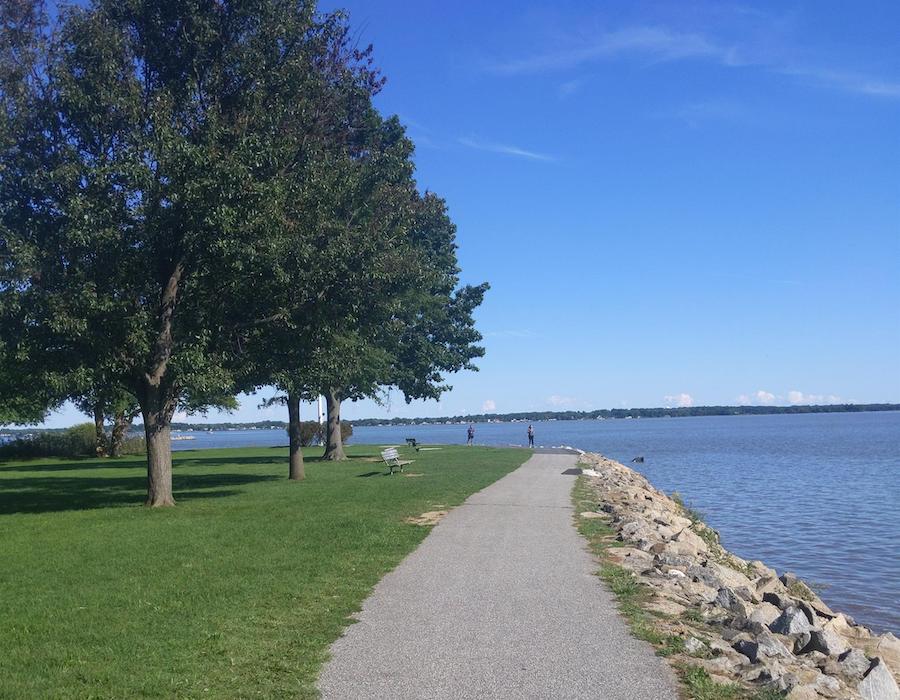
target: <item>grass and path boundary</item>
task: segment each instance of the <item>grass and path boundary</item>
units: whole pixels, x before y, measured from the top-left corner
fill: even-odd
[[[654,609],[649,605],[654,599],[654,592],[636,579],[632,572],[618,564],[609,556],[612,549],[623,546],[606,516],[599,513],[597,497],[585,476],[579,476],[573,488],[572,495],[577,529],[587,541],[599,564],[597,574],[616,597],[620,611],[628,623],[633,636],[653,645],[658,655],[663,657],[684,656],[684,637],[670,633],[662,623],[667,618],[666,614]],[[777,700],[784,698],[784,694],[775,690],[763,689],[749,692],[739,684],[715,682],[704,668],[688,663],[675,663],[674,667],[679,679],[684,696],[693,700]],[[700,514],[685,507],[686,514],[699,518]],[[699,623],[699,617],[691,622]],[[593,517],[584,517],[587,512]]]
[[[526,450],[454,447],[416,453],[401,447],[404,456],[415,460],[404,475],[387,476],[376,445],[348,447],[349,462],[324,464],[316,458],[322,448],[306,450],[307,478],[303,483],[287,481],[287,448],[218,449],[175,452],[175,509],[143,509],[146,473],[143,458],[63,460],[53,459],[0,463],[0,563],[0,697],[316,697],[315,680],[329,648],[374,586],[425,538],[431,528],[405,522],[425,512],[449,509],[521,465],[530,454]]]

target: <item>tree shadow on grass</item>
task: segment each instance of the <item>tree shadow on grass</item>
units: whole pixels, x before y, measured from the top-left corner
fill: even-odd
[[[208,466],[229,466],[252,465],[284,465],[287,469],[288,461],[287,456],[281,457],[270,456],[260,457],[224,457],[220,458],[210,457],[195,457],[185,458],[178,456],[173,456],[173,465],[176,470],[181,467]]]
[[[57,476],[53,477],[32,477],[0,480],[0,514],[56,512],[127,506],[140,506],[146,497],[146,477],[75,477]],[[281,478],[272,475],[232,474],[211,474],[193,475],[175,473],[173,481],[175,501],[189,501],[197,499],[220,498],[241,493],[240,487],[259,482],[274,480]]]
[[[62,462],[49,462],[38,459],[17,462],[11,465],[0,465],[0,472],[43,472],[72,471],[96,469],[130,469],[144,467],[147,459],[142,455],[117,458],[100,459],[94,458],[69,458]]]
[[[6,466],[0,466],[0,472],[56,472],[101,469],[146,469],[146,457],[142,456],[129,457],[100,459],[92,458],[71,459],[61,462],[50,462],[38,460],[22,462]],[[222,457],[218,458],[194,456],[187,457],[174,453],[173,458],[173,465],[176,470],[180,467],[244,465],[287,464],[287,457],[279,458],[274,456],[256,457]]]

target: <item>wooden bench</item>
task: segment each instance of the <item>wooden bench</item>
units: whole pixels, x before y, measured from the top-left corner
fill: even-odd
[[[382,451],[381,455],[384,462],[390,469],[390,474],[394,474],[394,469],[398,468],[402,473],[404,465],[414,462],[414,460],[401,460],[399,453],[396,447],[392,447]]]

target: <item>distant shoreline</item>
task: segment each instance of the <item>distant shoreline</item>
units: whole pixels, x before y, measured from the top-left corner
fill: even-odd
[[[667,408],[602,409],[590,411],[549,411],[477,414],[448,417],[399,418],[385,419],[371,418],[349,421],[352,425],[361,427],[430,425],[451,424],[594,420],[612,420],[650,418],[669,418],[707,416],[730,416],[862,412],[881,412],[900,411],[900,404],[880,403],[876,404],[851,404],[784,406],[706,406]],[[204,432],[248,430],[286,430],[287,422],[267,420],[254,422],[190,423],[172,423],[171,431]],[[19,428],[5,427],[0,429],[0,434],[15,435],[63,430],[67,428]],[[143,424],[135,424],[130,433],[143,433]]]
[[[421,418],[365,419],[351,421],[353,425],[363,427],[370,426],[467,423],[472,422],[521,422],[555,420],[559,421],[578,420],[611,420],[622,419],[712,416],[765,415],[821,413],[900,411],[900,404],[879,403],[875,404],[852,404],[777,406],[703,406],[664,408],[601,409],[590,411],[544,411],[497,414],[471,414],[463,416]]]

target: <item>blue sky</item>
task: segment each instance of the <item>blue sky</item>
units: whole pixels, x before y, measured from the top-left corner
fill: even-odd
[[[477,319],[488,349],[479,373],[458,374],[441,402],[407,404],[395,393],[383,407],[367,401],[344,407],[346,417],[448,415],[470,412],[747,403],[900,402],[900,47],[896,42],[900,4],[890,1],[859,4],[820,1],[735,4],[716,2],[415,2],[346,2],[361,44],[371,43],[388,82],[377,103],[385,113],[399,113],[415,142],[419,185],[445,196],[456,224],[464,279],[493,285]],[[282,419],[281,411],[257,411],[258,398],[249,397],[231,420]],[[81,419],[67,408],[49,422],[58,426]]]

